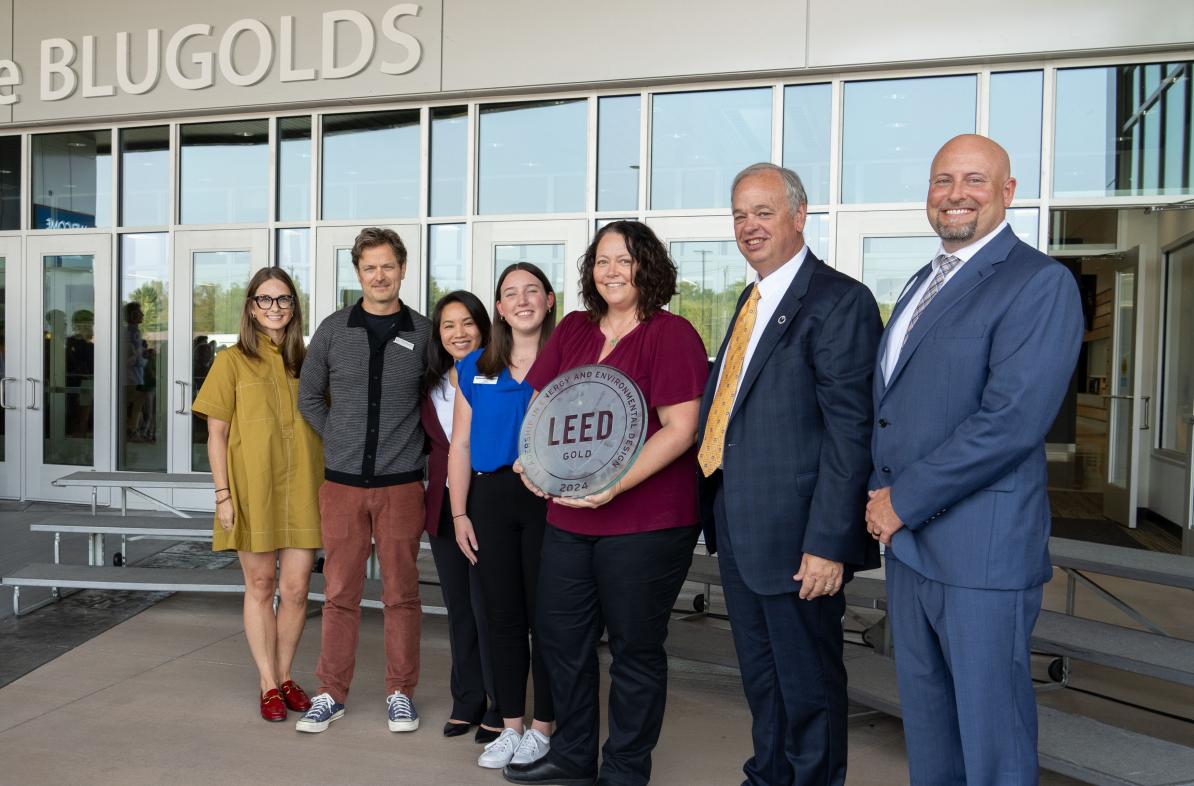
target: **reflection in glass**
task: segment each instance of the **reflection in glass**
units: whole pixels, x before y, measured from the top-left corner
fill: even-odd
[[[95,358],[94,336],[95,318],[94,258],[90,255],[43,256],[44,351],[42,380],[43,400],[43,464],[89,466],[94,464],[94,380]]]
[[[805,242],[808,246],[811,253],[821,260],[830,263],[829,252],[829,216],[825,214],[808,214],[803,234]]]
[[[434,306],[444,294],[459,289],[466,289],[466,232],[464,224],[439,224],[429,226],[429,307]]]
[[[170,150],[169,129],[166,125],[153,127],[124,129],[120,133],[121,203],[121,226],[162,226],[170,224]]]
[[[1191,346],[1194,342],[1194,244],[1188,244],[1168,255],[1162,378],[1161,423],[1161,447],[1188,455],[1191,424],[1194,420],[1194,353]]]
[[[500,244],[494,246],[494,281],[496,286],[500,274],[507,266],[516,262],[530,262],[540,268],[547,277],[555,292],[555,315],[559,317],[562,306],[564,279],[565,245],[560,242],[550,244]]]
[[[20,230],[21,141],[19,136],[0,136],[0,230]]]
[[[902,292],[914,274],[931,261],[942,241],[935,235],[891,237],[876,236],[863,238],[862,281],[873,293],[879,306],[882,321],[886,325]]]
[[[829,84],[787,86],[784,90],[783,166],[796,171],[805,186],[809,204],[825,204],[829,202],[831,99],[832,90]]]
[[[637,210],[640,163],[640,96],[615,96],[598,99],[597,210],[628,211]]]
[[[64,133],[32,135],[32,187],[33,199],[31,225],[33,229],[61,229],[107,227],[112,225],[111,131],[80,131]]]
[[[312,290],[311,275],[309,232],[307,228],[277,229],[277,265],[288,273],[294,282],[302,312],[303,337],[308,340],[311,332],[310,327],[311,311],[310,294]]]
[[[306,221],[310,219],[310,206],[312,135],[312,122],[309,116],[279,118],[278,124],[278,166],[277,201],[278,221]]]
[[[192,401],[201,388],[218,352],[236,343],[238,339],[240,321],[252,268],[251,253],[246,250],[230,251],[202,251],[193,253],[192,350]],[[207,419],[192,414],[191,471],[210,471],[206,448],[207,436]]]
[[[734,241],[677,241],[670,244],[669,251],[678,269],[677,292],[669,304],[670,311],[686,318],[697,330],[710,357],[714,355],[730,326],[737,300],[747,282],[748,268]]]
[[[337,248],[335,253],[336,263],[336,300],[337,308],[344,308],[354,305],[363,295],[355,267],[352,265],[351,248]]]
[[[181,127],[181,222],[185,224],[263,223],[268,217],[268,122],[263,119],[211,123],[188,124]]]
[[[1058,70],[1056,85],[1054,176],[1053,189],[1054,196],[1086,197],[1189,194],[1194,180],[1193,125],[1188,121],[1194,62],[1181,62]]]
[[[1116,271],[1112,369],[1108,370],[1112,376],[1109,421],[1109,468],[1108,482],[1118,486],[1127,486],[1132,452],[1132,406],[1134,402],[1135,334],[1135,273],[1130,271]]]
[[[122,471],[167,471],[167,421],[171,390],[168,366],[169,288],[170,262],[168,255],[168,235],[164,233],[121,234],[120,257],[120,307],[117,346],[120,382],[117,412],[118,431],[117,468]]]
[[[466,214],[466,177],[468,118],[466,107],[439,107],[431,109],[430,216],[458,216]]]
[[[652,115],[651,208],[660,209],[729,207],[730,203],[730,186],[735,175],[747,165],[771,159],[771,116],[772,92],[770,88],[744,89],[660,94],[653,97]]]
[[[416,217],[419,210],[419,159],[420,155],[419,110],[394,111],[323,116],[323,146],[322,217],[326,220]]]
[[[587,102],[584,98],[543,102],[499,104],[481,107],[478,145],[479,185],[478,213],[487,215],[522,213],[579,212],[585,209],[587,135]]]
[[[977,78],[971,75],[853,82],[844,85],[842,189],[842,201],[848,203],[871,202],[924,202],[932,157],[943,144],[956,135],[975,132]]]
[[[1043,89],[1043,73],[1039,71],[993,73],[990,79],[989,112],[989,136],[1006,149],[1011,160],[1011,174],[1017,179],[1016,198],[1036,198],[1040,196],[1040,165]]]

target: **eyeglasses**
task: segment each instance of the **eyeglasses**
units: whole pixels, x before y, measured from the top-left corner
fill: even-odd
[[[275,297],[267,295],[259,295],[249,298],[254,301],[258,308],[268,312],[276,302],[280,310],[288,310],[292,308],[295,302],[295,297],[290,295],[283,295]]]

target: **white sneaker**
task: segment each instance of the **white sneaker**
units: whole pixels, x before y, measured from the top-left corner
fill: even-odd
[[[494,741],[486,745],[477,762],[480,767],[494,769],[502,769],[510,762],[516,750],[520,745],[523,736],[516,731],[506,727]]]
[[[550,747],[550,739],[536,730],[532,729],[524,735],[510,760],[510,764],[528,764],[538,760],[546,754]]]

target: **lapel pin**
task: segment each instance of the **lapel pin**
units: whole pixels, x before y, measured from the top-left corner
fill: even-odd
[[[778,318],[778,324],[782,325],[783,324],[785,323],[787,318],[786,315],[780,315]]]

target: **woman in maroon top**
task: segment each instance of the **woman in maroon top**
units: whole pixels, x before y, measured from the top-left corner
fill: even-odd
[[[598,775],[599,671],[596,649],[603,625],[608,631],[610,655],[609,736],[602,751],[601,783],[646,784],[650,777],[652,751],[660,732],[666,696],[667,665],[664,645],[670,613],[689,568],[698,533],[697,470],[694,447],[699,404],[708,372],[707,354],[697,333],[685,319],[663,310],[676,291],[677,269],[652,229],[637,221],[616,221],[601,228],[579,263],[585,312],[572,312],[560,323],[526,378],[539,391],[556,376],[576,366],[601,362],[630,375],[643,392],[649,412],[646,443],[625,476],[604,492],[579,499],[552,498],[543,542],[538,604],[539,636],[555,703],[557,726],[548,755],[527,765],[507,765],[506,778],[517,783],[591,782]]]

